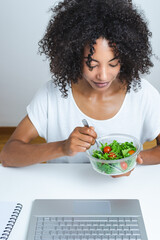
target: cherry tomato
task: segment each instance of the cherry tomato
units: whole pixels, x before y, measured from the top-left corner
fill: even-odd
[[[110,154],[108,156],[111,158],[116,158],[117,156],[114,152],[110,152]]]
[[[105,153],[109,153],[111,151],[111,147],[110,146],[106,146],[105,148],[104,146],[103,152]]]
[[[120,163],[122,170],[126,170],[128,166],[126,162],[122,162]]]
[[[131,156],[135,151],[134,150],[131,150],[128,152]]]

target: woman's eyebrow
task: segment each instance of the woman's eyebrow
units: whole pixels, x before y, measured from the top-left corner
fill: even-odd
[[[98,61],[92,58],[91,57],[91,61],[93,61],[98,62]],[[86,59],[88,59],[88,57],[83,57]]]
[[[108,61],[110,62],[114,60],[119,58],[117,56],[112,59]]]
[[[112,59],[107,62],[110,62],[114,60],[119,58],[118,57],[118,56],[117,56]],[[99,60],[96,60],[92,58],[91,57],[91,61],[99,62],[97,61]],[[88,59],[88,57],[83,57],[86,59]]]

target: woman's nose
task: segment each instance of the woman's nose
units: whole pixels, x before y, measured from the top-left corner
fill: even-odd
[[[101,67],[99,70],[98,75],[98,79],[101,81],[107,81],[108,77],[109,74],[106,66],[105,67]]]

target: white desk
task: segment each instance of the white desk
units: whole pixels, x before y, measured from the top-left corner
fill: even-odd
[[[128,198],[139,199],[140,202],[149,240],[159,240],[159,236],[160,198],[160,165],[150,166],[138,166],[129,177],[116,178],[116,179],[102,175],[101,175],[93,170],[90,164],[37,164],[37,165],[21,168],[5,168],[0,165],[0,201],[5,200],[21,202],[23,204],[23,208],[15,225],[10,235],[9,240],[13,240],[17,239],[21,240],[25,240],[29,218],[32,201],[39,198],[52,199],[119,199]]]

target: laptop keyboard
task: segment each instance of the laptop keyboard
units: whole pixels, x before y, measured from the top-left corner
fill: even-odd
[[[81,216],[79,217],[38,217],[36,224],[36,231],[34,240],[142,240],[139,228],[138,221],[137,217],[97,217],[85,217]]]

